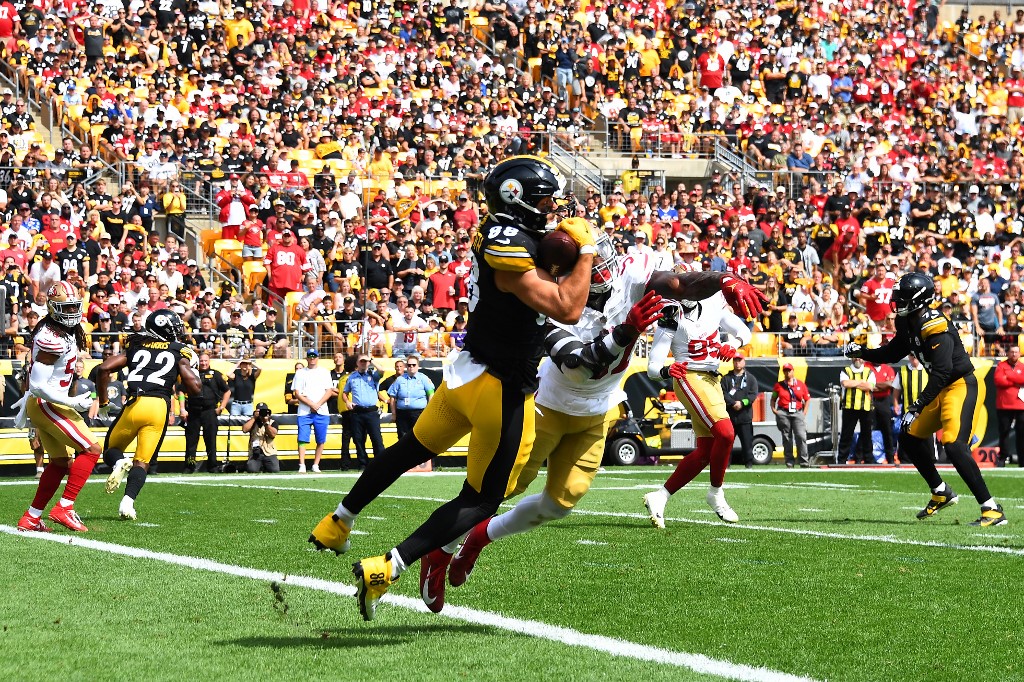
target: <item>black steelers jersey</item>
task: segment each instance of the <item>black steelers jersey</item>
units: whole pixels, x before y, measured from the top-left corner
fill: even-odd
[[[534,269],[539,237],[514,226],[506,226],[487,219],[475,237],[472,248],[475,256],[469,287],[470,312],[464,348],[477,360],[487,365],[489,372],[501,380],[521,383],[524,393],[534,392],[537,386],[537,368],[542,357],[546,317],[524,304],[515,294],[500,291],[494,278],[497,271],[525,272]]]
[[[170,399],[179,376],[178,363],[184,353],[194,352],[183,344],[176,342],[169,342],[136,336],[129,340],[126,356],[128,361],[128,373],[125,379],[126,390],[129,398],[146,396]]]

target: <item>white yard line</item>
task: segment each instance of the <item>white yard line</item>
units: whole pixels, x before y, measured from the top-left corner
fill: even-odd
[[[753,682],[812,682],[812,678],[802,677],[765,668],[739,664],[698,654],[680,652],[609,637],[584,633],[573,629],[535,621],[507,617],[496,613],[449,604],[439,616],[446,618],[507,631],[571,646],[581,647],[613,656],[689,669],[697,673]],[[310,577],[243,567],[197,557],[179,555],[93,540],[77,536],[41,533],[22,533],[12,526],[0,525],[0,532],[33,540],[42,540],[134,558],[153,560],[175,565],[260,581],[274,582],[349,597],[355,596],[355,588],[347,584]],[[382,600],[409,610],[428,614],[428,609],[419,599],[389,594]]]

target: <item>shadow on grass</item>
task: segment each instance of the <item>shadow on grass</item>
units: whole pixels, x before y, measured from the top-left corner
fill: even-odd
[[[326,630],[314,635],[278,636],[253,636],[213,642],[220,646],[240,646],[248,648],[256,646],[262,646],[278,648],[311,648],[324,649],[374,647],[403,645],[413,642],[420,636],[460,634],[479,635],[493,635],[493,630],[485,626],[450,624],[415,626],[395,626],[377,627],[373,626],[332,629]]]

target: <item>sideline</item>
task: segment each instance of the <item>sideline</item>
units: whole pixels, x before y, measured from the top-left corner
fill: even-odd
[[[748,666],[697,654],[679,652],[604,636],[590,634],[541,622],[507,617],[496,613],[446,604],[440,617],[494,628],[563,644],[586,648],[613,656],[663,664],[691,670],[698,673],[752,682],[813,682],[812,678],[797,676],[761,667]],[[261,581],[270,581],[350,597],[355,596],[355,588],[348,584],[311,577],[278,573],[222,563],[202,558],[160,552],[73,536],[44,533],[24,533],[11,526],[0,525],[0,532],[30,540],[46,541],[134,558],[160,561],[165,563]],[[402,608],[423,613],[430,612],[420,600],[402,595],[386,594],[383,600]]]

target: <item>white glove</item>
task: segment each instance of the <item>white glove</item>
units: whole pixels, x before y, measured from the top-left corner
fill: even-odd
[[[70,406],[77,411],[83,413],[88,412],[93,403],[94,399],[91,393],[77,396],[70,399]]]
[[[109,402],[105,405],[100,405],[98,408],[97,417],[107,419],[110,415],[110,410],[111,406]]]
[[[906,430],[916,419],[919,413],[907,411],[902,415],[901,424],[901,430]]]
[[[843,349],[843,354],[849,358],[853,358],[862,357],[863,346],[858,343],[852,342],[846,344]]]

